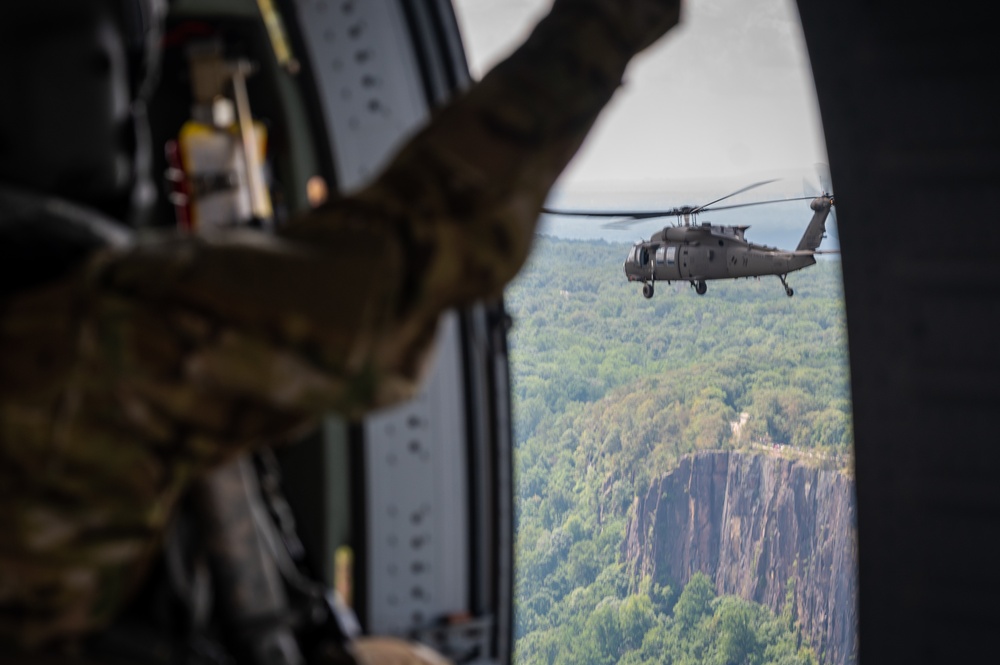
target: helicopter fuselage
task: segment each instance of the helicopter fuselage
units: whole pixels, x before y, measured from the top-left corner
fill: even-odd
[[[669,241],[652,241],[636,244],[625,263],[625,274],[629,281],[676,281],[705,280],[786,274],[815,264],[815,258],[746,242],[735,242],[713,237],[702,241],[685,242]]]

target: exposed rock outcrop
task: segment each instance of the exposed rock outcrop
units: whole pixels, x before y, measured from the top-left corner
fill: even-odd
[[[843,474],[768,455],[733,452],[714,452],[685,457],[676,470],[654,482],[645,496],[637,498],[630,513],[624,546],[626,560],[635,577],[649,576],[660,584],[683,585],[699,570],[712,578],[720,594],[734,594],[766,605],[778,613],[784,608],[788,579],[794,580],[794,612],[821,662],[830,665],[845,665],[856,662],[857,610],[855,498],[853,481]]]

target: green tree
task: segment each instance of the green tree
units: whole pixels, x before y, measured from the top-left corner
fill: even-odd
[[[764,660],[764,645],[757,632],[762,622],[760,609],[737,597],[728,596],[719,598],[713,617],[713,629],[716,633],[711,661],[715,665],[757,665]]]
[[[711,604],[716,595],[713,584],[708,576],[699,571],[693,575],[682,592],[673,610],[674,619],[684,631],[692,630],[702,619],[712,613]]]
[[[656,623],[656,616],[652,601],[648,595],[634,594],[625,599],[620,606],[618,616],[622,639],[622,647],[624,651],[638,649],[641,645],[646,634]]]

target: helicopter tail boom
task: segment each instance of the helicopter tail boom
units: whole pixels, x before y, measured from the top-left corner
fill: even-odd
[[[795,251],[809,251],[816,250],[820,245],[823,239],[825,232],[825,222],[831,211],[833,204],[833,198],[826,196],[819,196],[811,202],[810,206],[815,212],[798,245]]]

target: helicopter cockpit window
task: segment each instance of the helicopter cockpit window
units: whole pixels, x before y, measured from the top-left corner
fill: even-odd
[[[646,266],[649,262],[649,253],[647,247],[641,247],[639,254],[639,262],[641,266]]]
[[[632,263],[636,262],[636,256],[638,248],[637,246],[633,246],[627,258],[627,262]]]

